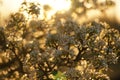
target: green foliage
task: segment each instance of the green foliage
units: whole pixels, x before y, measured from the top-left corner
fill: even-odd
[[[54,70],[53,74],[54,80],[67,80],[65,76],[62,72],[59,71],[55,72]]]

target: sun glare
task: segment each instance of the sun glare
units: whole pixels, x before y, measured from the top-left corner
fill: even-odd
[[[53,10],[59,11],[64,10],[68,10],[69,9],[71,4],[70,0],[39,0],[36,2],[38,2],[42,5],[50,5],[48,6],[52,7]]]
[[[36,2],[40,3],[42,9],[41,10],[40,14],[40,18],[44,18],[49,19],[57,12],[61,12],[62,13],[70,9],[71,5],[71,1],[69,0],[26,0],[29,2]],[[43,9],[45,5],[47,5],[51,8],[50,9],[49,11],[44,11],[44,9]]]

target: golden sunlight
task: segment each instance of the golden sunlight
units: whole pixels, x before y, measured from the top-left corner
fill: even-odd
[[[40,3],[41,7],[40,18],[44,18],[49,19],[57,12],[59,12],[63,13],[68,10],[70,9],[71,5],[71,1],[69,0],[26,0],[29,2],[36,2]],[[44,6],[46,6],[47,5],[51,8],[47,11],[44,10]]]
[[[10,13],[14,13],[17,12],[20,6],[23,1],[31,2],[35,2],[39,3],[41,8],[40,13],[40,19],[44,19],[48,20],[52,18],[56,12],[64,13],[66,11],[70,9],[71,5],[71,0],[9,0],[11,1],[7,0],[0,0],[0,25],[2,25],[4,21],[8,16]],[[45,8],[46,5],[49,9],[45,10],[44,8]],[[29,15],[25,13],[26,17]]]
[[[68,10],[69,9],[71,4],[70,0],[46,0],[42,1],[44,0],[39,0],[40,4],[45,5],[50,5],[48,6],[52,7],[53,10],[57,11]]]

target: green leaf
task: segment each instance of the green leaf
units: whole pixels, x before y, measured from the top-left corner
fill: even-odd
[[[58,71],[56,75],[54,75],[54,80],[67,80],[65,76],[62,72]]]
[[[57,70],[53,70],[55,71],[52,71],[52,73],[54,76],[57,75],[58,71]]]

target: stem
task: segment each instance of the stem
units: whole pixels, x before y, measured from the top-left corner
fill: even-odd
[[[78,51],[79,51],[75,59],[74,60],[75,62],[79,62],[77,61],[81,60],[82,56],[84,55],[81,53],[87,49],[87,47],[82,47],[82,48],[81,50],[78,46]]]

